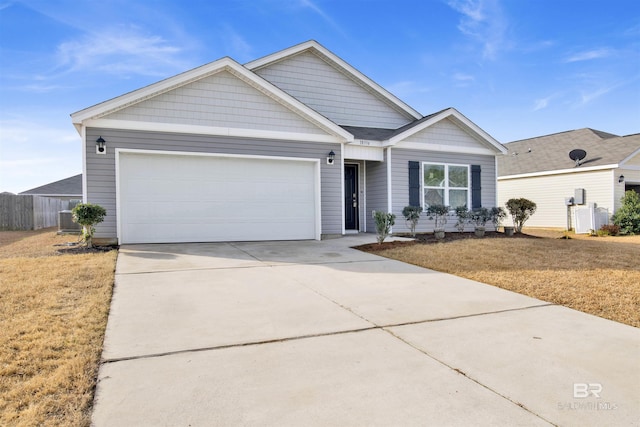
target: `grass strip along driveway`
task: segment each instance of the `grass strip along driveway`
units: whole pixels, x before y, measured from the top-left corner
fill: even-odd
[[[85,426],[90,424],[91,407],[114,279],[114,270],[117,251],[88,253],[62,253],[66,248],[54,245],[76,240],[76,236],[58,236],[51,229],[26,232],[0,232],[0,426]]]
[[[475,280],[539,299],[640,328],[640,236],[609,237],[571,236],[571,239],[562,239],[563,233],[544,230],[524,230],[529,235],[511,238],[502,237],[496,233],[495,237],[476,238],[469,234],[467,238],[438,243],[417,244],[413,242],[376,245],[367,245],[364,249],[385,257]]]

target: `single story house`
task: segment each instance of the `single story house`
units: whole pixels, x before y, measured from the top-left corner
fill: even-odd
[[[627,190],[640,191],[640,134],[621,136],[586,128],[507,143],[508,155],[498,158],[498,199],[501,206],[510,198],[524,197],[537,203],[537,211],[527,222],[525,226],[573,229],[580,225],[580,218],[576,218],[576,213],[599,209],[606,212],[605,221],[621,206],[621,199]],[[579,228],[584,232],[597,228],[599,224],[594,223]]]
[[[424,116],[315,41],[309,41],[241,65],[229,56],[72,114],[72,121],[82,138],[84,200],[104,206],[108,212],[104,222],[96,226],[96,239],[103,242],[134,243],[239,241],[317,239],[359,232],[375,232],[372,211],[394,212],[398,217],[394,231],[407,231],[401,213],[404,206],[439,202],[450,205],[496,206],[496,156],[506,153],[505,147],[452,107]],[[433,231],[433,222],[423,217],[418,230]]]
[[[54,198],[66,201],[74,202],[81,201],[83,196],[82,178],[82,174],[79,174],[47,184],[19,193],[21,195],[34,195],[44,197]]]

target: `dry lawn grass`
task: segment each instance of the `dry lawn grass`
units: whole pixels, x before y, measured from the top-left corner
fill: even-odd
[[[76,236],[58,236],[51,229],[37,232],[0,232],[0,426],[89,426],[92,400],[113,283],[116,251],[84,254],[59,254],[54,244],[77,240]]]
[[[570,240],[559,239],[563,232],[544,230],[524,230],[529,234],[538,236],[538,238],[502,238],[468,239],[435,244],[415,244],[384,250],[376,253],[383,256],[482,282],[636,327],[640,327],[640,236],[618,237],[593,237],[572,235]]]

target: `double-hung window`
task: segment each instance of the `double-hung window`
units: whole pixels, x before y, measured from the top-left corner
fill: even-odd
[[[445,164],[423,163],[423,200],[425,208],[431,205],[438,204],[450,206],[452,210],[460,206],[470,206],[469,202],[470,190],[470,174],[468,165],[457,165]]]

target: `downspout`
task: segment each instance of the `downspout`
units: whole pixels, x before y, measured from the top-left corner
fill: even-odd
[[[388,198],[387,202],[388,206],[387,207],[388,213],[392,213],[392,180],[391,173],[392,169],[391,164],[391,146],[386,149],[387,153],[387,192]]]
[[[82,191],[83,203],[88,203],[87,182],[87,157],[86,130],[86,126],[82,124],[80,130],[81,143],[82,153]]]
[[[495,195],[494,206],[498,207],[499,198],[498,195],[498,161],[497,156],[498,155],[494,156],[495,172],[495,181],[494,179],[495,185]]]
[[[341,187],[341,215],[342,229],[341,233],[343,236],[346,235],[346,227],[345,204],[345,188],[344,165],[344,143],[340,143],[340,165]]]
[[[363,232],[366,233],[367,231],[367,218],[368,220],[367,211],[367,163],[368,163],[365,159],[363,162],[363,214],[362,218],[363,228]]]

